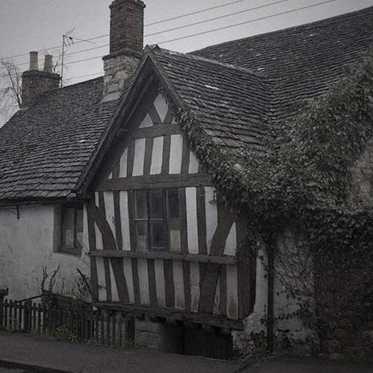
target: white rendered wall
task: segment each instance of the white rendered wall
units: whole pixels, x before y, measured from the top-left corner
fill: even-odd
[[[300,289],[302,294],[306,294],[309,296],[304,296],[304,300],[312,305],[313,285],[313,278],[312,259],[306,255],[298,244],[295,232],[287,230],[278,235],[277,246],[277,254],[274,260],[274,287],[273,291],[274,311],[274,333],[277,344],[274,348],[281,349],[281,340],[288,338],[293,345],[292,348],[303,346],[302,342],[315,337],[313,331],[307,328],[299,317],[282,318],[283,316],[292,315],[299,310],[299,303],[302,299],[294,299],[291,289]],[[267,332],[268,279],[267,272],[267,268],[268,259],[265,250],[260,249],[257,256],[256,281],[256,292],[254,310],[252,314],[244,321],[244,331],[233,333],[235,348],[246,354],[254,354],[258,352],[255,345],[254,340],[260,334],[265,340]],[[302,279],[299,273],[302,273]]]
[[[35,206],[21,206],[19,212],[19,220],[15,208],[0,208],[0,288],[9,288],[9,299],[19,300],[41,294],[40,287],[44,266],[50,274],[60,264],[60,270],[58,274],[55,290],[65,294],[70,294],[75,288],[75,282],[79,278],[76,268],[80,268],[84,273],[89,274],[88,256],[84,255],[87,251],[86,236],[86,222],[84,226],[84,246],[82,257],[58,253],[54,251],[54,224],[55,215],[53,206],[33,205]]]

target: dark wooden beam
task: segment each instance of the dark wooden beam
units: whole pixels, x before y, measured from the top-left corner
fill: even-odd
[[[199,307],[199,312],[206,313],[212,313],[213,309],[218,279],[222,269],[221,264],[210,262],[206,267],[206,271],[203,279],[201,283],[201,291]],[[218,203],[218,222],[217,227],[212,239],[210,251],[210,256],[221,256],[224,251],[224,246],[228,236],[235,219],[234,215],[224,206]]]
[[[154,189],[173,188],[190,187],[207,186],[212,185],[209,175],[195,174],[197,175],[163,175],[141,176],[134,176],[126,178],[121,178],[103,181],[97,190],[102,191],[118,191],[146,189]]]
[[[240,320],[232,320],[218,315],[198,313],[190,313],[170,308],[146,306],[137,304],[129,305],[124,305],[117,303],[106,303],[95,303],[94,306],[103,309],[120,311],[132,317],[142,317],[146,316],[149,318],[153,318],[158,317],[167,320],[176,320],[185,322],[186,321],[192,322],[196,324],[214,326],[231,330],[244,330],[244,323]]]
[[[143,128],[139,128],[135,130],[134,131],[131,135],[132,139],[146,138],[150,138],[166,136],[175,135],[180,134],[178,135],[183,135],[182,131],[181,131],[177,125],[158,125],[160,126],[155,126]]]
[[[126,258],[147,259],[154,260],[152,259],[169,260],[176,260],[190,262],[211,263],[225,265],[231,265],[237,263],[237,258],[233,256],[217,256],[205,255],[189,254],[175,253],[166,251],[162,252],[157,251],[143,252],[126,251],[110,250],[97,250],[89,253],[89,255],[93,257],[116,258]]]

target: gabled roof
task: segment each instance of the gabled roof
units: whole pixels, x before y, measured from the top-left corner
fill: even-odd
[[[277,77],[301,70],[317,71],[336,66],[354,62],[359,54],[367,49],[373,40],[373,6],[361,10],[307,24],[219,44],[215,45],[193,52],[193,54],[226,63],[250,69],[266,76]]]
[[[193,52],[193,54],[213,59],[222,62],[250,69],[264,76],[272,78],[276,83],[272,85],[276,99],[274,110],[276,115],[275,119],[283,119],[297,112],[303,105],[305,99],[309,99],[324,93],[337,81],[344,75],[346,66],[357,61],[373,44],[373,6],[358,11],[295,27],[224,43]]]
[[[158,48],[153,48],[153,59],[155,63],[163,72],[177,94],[207,134],[212,137],[216,144],[233,148],[249,146],[261,146],[261,139],[266,133],[268,120],[267,115],[270,104],[271,96],[270,86],[266,80],[249,70],[190,55],[177,53]]]
[[[99,105],[101,99],[103,79],[99,78],[50,92],[41,97],[36,104],[25,110],[18,111],[0,131],[0,200],[17,199],[61,198],[70,196],[100,139],[104,130],[116,107],[116,103]]]
[[[373,40],[373,7],[360,11],[298,27],[221,44],[198,51],[193,54],[182,54],[154,48],[143,58],[151,60],[155,68],[164,79],[183,107],[189,109],[205,132],[215,143],[231,149],[249,146],[261,146],[273,125],[294,115],[304,106],[304,100],[316,97],[326,92],[330,86],[345,75],[345,66],[360,59],[367,51]],[[19,111],[0,131],[0,200],[55,198],[73,197],[83,183],[108,138],[121,109],[118,101],[102,104],[103,79],[101,78],[50,92],[41,97],[36,104],[26,110]],[[121,105],[125,105],[125,97]]]

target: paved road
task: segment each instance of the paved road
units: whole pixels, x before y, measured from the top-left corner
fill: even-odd
[[[249,366],[245,369],[240,369],[239,373],[373,373],[373,363],[369,364],[368,363],[360,365],[350,363],[336,362],[311,358],[307,359],[286,359],[267,361]]]
[[[0,361],[17,362],[21,364],[55,369],[66,372],[95,373],[165,373],[234,373],[239,366],[238,362],[223,361],[191,356],[161,353],[156,351],[136,350],[124,351],[101,347],[64,343],[50,339],[12,334],[0,334]]]

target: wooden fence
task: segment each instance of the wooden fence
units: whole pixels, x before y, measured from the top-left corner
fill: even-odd
[[[45,303],[25,302],[21,303],[10,300],[5,300],[0,303],[0,329],[12,332],[21,332],[44,336],[52,336],[67,340],[71,342],[87,343],[87,342],[118,347],[125,347],[134,342],[134,323],[132,319],[127,317],[119,312],[106,312],[89,308],[75,307],[64,307],[57,305],[50,305]]]

